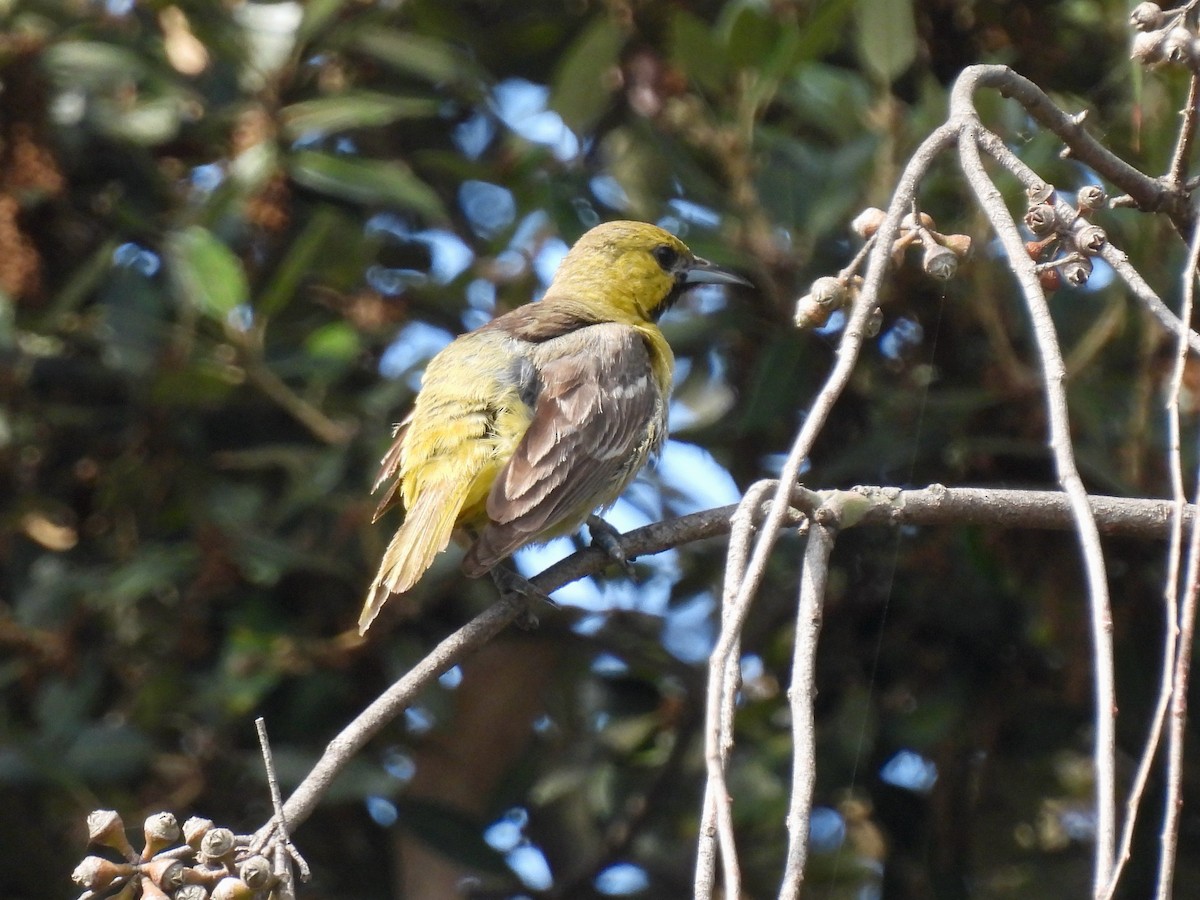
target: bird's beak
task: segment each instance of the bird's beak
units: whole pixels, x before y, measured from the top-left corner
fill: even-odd
[[[726,284],[753,287],[752,283],[746,279],[728,270],[722,268],[703,258],[696,257],[688,268],[683,274],[682,283],[686,285],[705,284]]]

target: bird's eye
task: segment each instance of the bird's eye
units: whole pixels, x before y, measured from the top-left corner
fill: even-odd
[[[653,257],[664,271],[671,271],[679,259],[679,254],[676,249],[667,244],[663,244],[655,247],[652,252]]]

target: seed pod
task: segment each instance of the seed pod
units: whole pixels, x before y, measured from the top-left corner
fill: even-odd
[[[1081,211],[1093,211],[1104,207],[1107,200],[1107,195],[1103,187],[1093,184],[1082,186],[1077,193],[1077,205]]]
[[[1131,45],[1130,58],[1143,64],[1150,65],[1157,64],[1163,60],[1163,47],[1167,32],[1162,30],[1154,30],[1135,34]]]
[[[1161,8],[1156,2],[1141,2],[1130,13],[1130,23],[1139,33],[1157,29],[1161,26],[1163,19],[1163,13]]]
[[[260,854],[248,857],[238,865],[238,873],[240,877],[252,890],[261,891],[271,886],[275,880],[275,875],[268,860]]]
[[[1098,253],[1107,242],[1107,236],[1105,230],[1099,226],[1089,224],[1081,227],[1073,233],[1073,242],[1080,252],[1090,255]]]
[[[171,900],[170,895],[164,891],[151,881],[144,878],[140,880],[142,900]]]
[[[880,333],[884,318],[883,310],[879,307],[875,307],[871,312],[864,326],[864,333],[866,338],[874,338]]]
[[[235,849],[235,836],[229,828],[218,827],[209,829],[202,837],[200,845],[200,852],[205,859],[212,860],[222,859]]]
[[[844,305],[848,295],[848,291],[844,282],[832,276],[822,276],[814,281],[810,289],[809,297],[817,304],[831,308],[837,308]]]
[[[1090,259],[1083,257],[1066,263],[1061,267],[1063,279],[1073,287],[1080,287],[1087,283],[1093,268]]]
[[[182,827],[182,835],[184,842],[195,849],[198,848],[205,833],[214,826],[213,820],[201,817],[194,816],[186,820]]]
[[[968,258],[972,248],[972,240],[970,236],[965,234],[950,234],[939,236],[940,243],[944,246],[952,251],[960,260]]]
[[[1039,282],[1043,290],[1047,293],[1052,293],[1058,290],[1062,287],[1062,277],[1060,271],[1056,268],[1047,268],[1039,271],[1038,276]]]
[[[935,245],[926,249],[923,261],[923,270],[930,276],[942,281],[947,281],[955,276],[958,266],[958,256],[949,248],[939,245]]]
[[[1053,194],[1054,189],[1051,184],[1042,182],[1027,188],[1026,193],[1031,205],[1036,205],[1046,203]]]
[[[1179,25],[1168,30],[1161,46],[1162,56],[1167,62],[1175,64],[1189,64],[1193,61],[1192,56],[1192,33],[1186,28]]]
[[[175,891],[184,884],[184,875],[186,867],[182,861],[175,859],[156,859],[144,864],[141,868],[142,873],[165,891]]]
[[[851,230],[861,238],[866,239],[874,235],[886,217],[885,211],[874,207],[870,207],[860,212],[850,223]]]
[[[251,900],[255,892],[240,878],[228,877],[221,880],[213,889],[210,895],[211,900]]]
[[[1024,217],[1025,224],[1033,234],[1040,237],[1048,235],[1056,231],[1059,226],[1058,216],[1053,206],[1047,203],[1040,203],[1029,208]]]
[[[186,884],[175,891],[173,895],[173,900],[208,900],[209,896],[208,891],[205,887],[199,884]]]
[[[91,812],[87,818],[90,843],[115,850],[128,860],[137,861],[138,855],[125,833],[123,820],[115,810],[98,809]]]
[[[143,861],[148,860],[156,854],[179,840],[180,836],[180,828],[174,815],[168,812],[161,812],[150,816],[145,820],[144,829],[145,845],[141,855]]]
[[[797,328],[803,329],[818,328],[826,325],[834,309],[822,305],[815,302],[809,294],[798,299],[794,315],[794,323]]]
[[[136,871],[134,866],[128,863],[116,863],[98,856],[86,856],[73,871],[71,878],[77,884],[89,890],[98,891],[108,887],[116,878],[131,875]]]
[[[915,221],[919,222],[919,226],[932,231],[935,227],[935,223],[933,218],[928,214],[923,211],[919,213],[919,218]],[[914,219],[911,212],[903,217],[900,224],[902,229],[907,230],[914,230]]]

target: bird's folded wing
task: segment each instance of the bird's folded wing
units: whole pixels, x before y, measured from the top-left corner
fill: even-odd
[[[531,425],[489,492],[486,509],[490,520],[464,562],[464,570],[471,575],[481,574],[523,544],[577,527],[594,508],[611,502],[647,455],[652,423],[656,426],[664,400],[653,377],[648,350],[641,335],[633,328],[612,322],[582,328],[539,346],[539,385]]]

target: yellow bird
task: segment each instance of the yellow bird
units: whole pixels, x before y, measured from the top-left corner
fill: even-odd
[[[596,226],[581,237],[565,257],[542,299],[511,311],[448,344],[429,362],[411,413],[398,428],[374,488],[391,481],[375,519],[399,497],[407,515],[386,550],[358,621],[363,634],[389,597],[409,590],[448,544],[456,528],[471,542],[461,567],[469,577],[481,576],[520,547],[576,531],[596,509],[611,505],[665,439],[674,356],[656,322],[688,286],[702,283],[749,284],[746,280],[695,256],[681,240],[654,225],[622,220]]]

